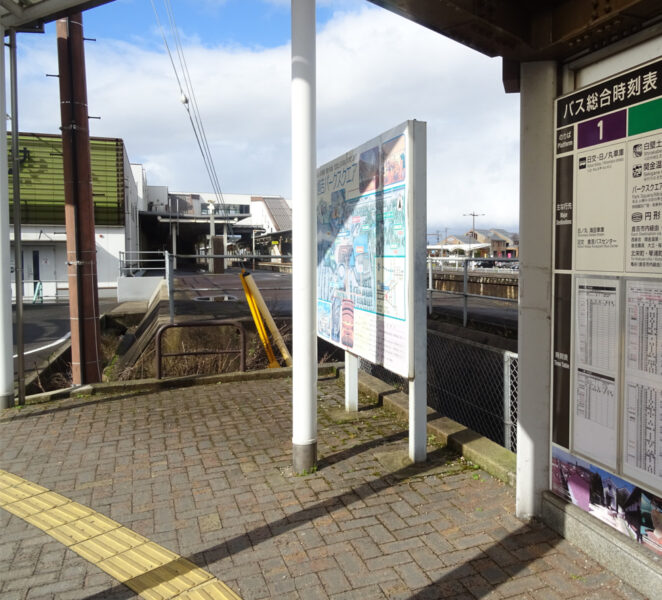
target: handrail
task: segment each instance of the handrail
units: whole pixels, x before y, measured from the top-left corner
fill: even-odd
[[[166,357],[183,356],[213,355],[216,354],[238,354],[240,358],[240,371],[246,371],[246,341],[245,330],[242,322],[231,319],[216,319],[218,320],[195,321],[190,321],[178,323],[168,323],[163,325],[157,330],[155,342],[156,348],[156,379],[162,379],[162,358]],[[161,350],[161,339],[165,331],[172,328],[199,327],[205,327],[207,326],[223,326],[236,328],[240,335],[240,347],[237,349],[215,350],[194,351],[174,353],[163,353]]]
[[[506,267],[501,269],[490,267],[484,270],[482,268],[479,272],[472,270],[472,274],[482,276],[492,274],[505,275],[509,273],[519,272],[519,258],[481,257],[427,257],[428,275],[428,287],[427,291],[428,307],[428,313],[432,314],[432,301],[435,294],[460,296],[463,300],[463,326],[467,327],[468,315],[468,298],[477,298],[517,304],[519,298],[511,298],[491,296],[480,294],[469,293],[469,263],[489,262],[493,265],[500,263],[513,263],[517,265],[515,269]],[[462,266],[455,270],[463,273],[462,291],[458,292],[449,290],[437,290],[433,288],[433,267],[435,263],[454,262],[461,262]]]

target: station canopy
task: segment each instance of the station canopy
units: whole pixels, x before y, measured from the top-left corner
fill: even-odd
[[[519,92],[519,62],[548,60],[565,61],[581,57],[626,38],[630,38],[645,30],[651,36],[662,32],[662,0],[388,0],[369,0],[374,3],[491,57],[499,56],[503,58],[503,79],[506,92]]]
[[[76,0],[0,0],[0,21],[5,29],[11,29],[33,31],[41,29],[44,23],[55,20],[73,13],[83,11],[109,2],[111,0],[90,0],[86,1]]]

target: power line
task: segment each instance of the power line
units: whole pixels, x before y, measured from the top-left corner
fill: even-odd
[[[228,210],[224,200],[221,187],[202,120],[193,85],[170,0],[163,0],[179,64],[179,70],[177,67],[154,1],[150,0],[177,82],[180,91],[182,104],[186,110],[215,196],[216,202],[222,209],[223,214],[227,218]],[[228,228],[232,234],[232,227],[229,223]]]

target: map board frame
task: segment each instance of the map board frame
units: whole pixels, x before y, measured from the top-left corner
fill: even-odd
[[[662,495],[662,59],[652,60],[558,98],[555,103],[555,174],[554,205],[552,379],[552,432],[553,454],[566,452],[614,477]]]
[[[410,119],[319,167],[317,171],[317,241],[318,245],[317,294],[317,335],[344,350],[409,379],[415,376],[414,348],[416,273],[425,273],[425,203],[426,123]]]

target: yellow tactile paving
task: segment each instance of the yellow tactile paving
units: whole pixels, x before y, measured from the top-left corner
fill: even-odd
[[[47,532],[56,527],[76,521],[93,513],[91,509],[74,502],[70,502],[60,506],[56,506],[35,514],[24,517],[24,520]]]
[[[129,587],[148,600],[159,600],[178,597],[182,593],[214,579],[211,575],[184,558],[179,558],[173,561],[130,580],[123,582]]]
[[[178,555],[170,551],[151,542],[149,542],[136,548],[130,549],[120,554],[101,561],[98,566],[116,579],[123,582],[132,579],[163,566],[179,558]]]
[[[6,471],[0,470],[0,507],[32,524],[121,582],[147,600],[242,600],[229,587],[190,561],[158,545],[107,517],[67,498]]]
[[[0,478],[0,489],[17,485],[25,481],[21,478],[15,475],[5,471],[0,471],[2,475]]]
[[[28,482],[23,482],[13,486],[4,488],[1,492],[4,504],[12,503],[22,499],[29,498],[48,491],[47,489]],[[0,502],[0,506],[4,505]]]
[[[91,541],[102,534],[110,534],[110,532],[123,530],[128,531],[135,536],[139,535],[122,528],[120,524],[98,513],[94,513],[78,520],[55,528],[47,533],[65,545],[70,546],[84,542]],[[83,555],[81,551],[75,549],[76,552]],[[85,556],[86,560],[91,560]]]
[[[120,527],[105,531],[99,531],[98,536],[90,535],[80,539],[85,534],[93,531],[94,524],[89,524],[83,520],[63,527],[61,533],[63,537],[78,538],[75,544],[69,544],[73,550],[90,562],[98,563],[111,557],[148,542],[149,540],[124,527]]]
[[[70,503],[70,500],[60,495],[53,492],[46,492],[33,496],[24,498],[20,501],[15,499],[12,503],[4,505],[5,509],[22,518],[65,504]],[[2,490],[0,493],[6,492],[9,490]]]
[[[198,587],[182,593],[177,598],[177,600],[214,600],[220,598],[225,598],[228,600],[241,600],[239,596],[229,588],[222,582],[218,580],[213,580]]]

